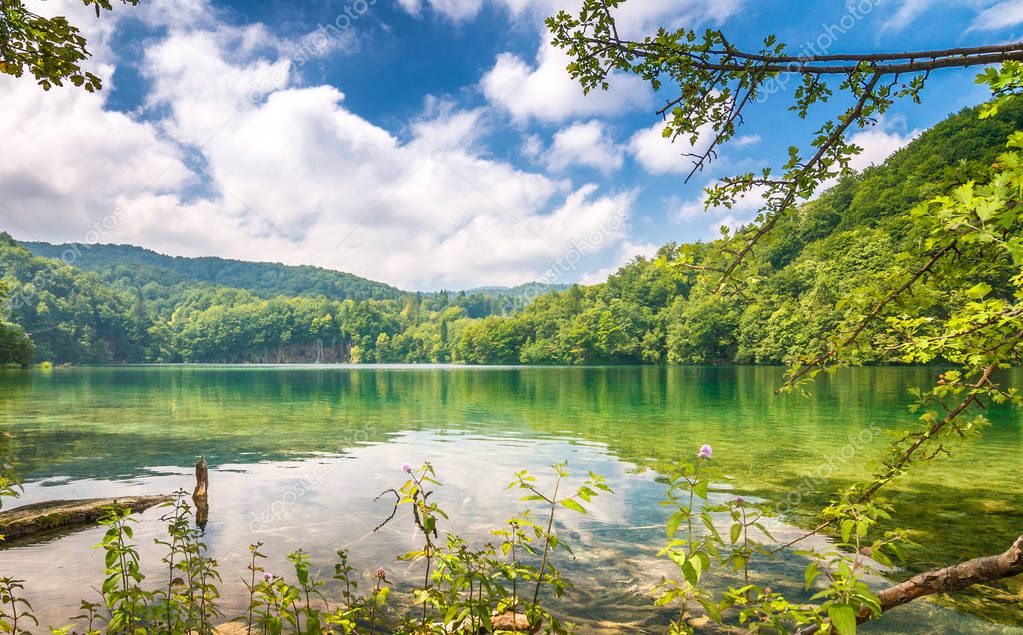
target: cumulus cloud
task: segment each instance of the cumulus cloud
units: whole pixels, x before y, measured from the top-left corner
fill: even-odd
[[[107,91],[91,94],[70,86],[43,91],[28,78],[16,79],[4,75],[0,82],[5,117],[0,118],[0,135],[4,140],[5,152],[19,160],[0,162],[0,212],[9,228],[27,238],[85,240],[95,229],[94,224],[114,218],[118,205],[145,192],[160,193],[184,189],[198,182],[178,146],[161,134],[158,126],[106,108]],[[102,32],[91,32],[100,63],[90,66],[110,88],[113,69],[103,35],[112,31],[107,25]]]
[[[695,199],[683,200],[673,197],[667,201],[670,215],[677,221],[685,223],[693,223],[705,218],[710,218],[711,222],[707,225],[704,237],[713,238],[717,236],[721,226],[725,225],[733,229],[749,223],[753,220],[765,204],[765,197],[769,188],[757,186],[736,200],[731,208],[720,206],[707,208],[708,197],[705,190]]]
[[[875,127],[863,130],[849,137],[849,141],[862,149],[861,153],[852,159],[850,166],[857,171],[861,171],[873,165],[877,165],[882,163],[895,152],[904,147],[920,135],[921,131],[916,129],[901,133],[900,129],[905,129],[905,119],[900,117],[882,119]]]
[[[641,256],[651,258],[656,255],[659,246],[652,243],[639,243],[626,240],[618,247],[615,261],[611,266],[605,267],[583,274],[580,279],[580,283],[586,285],[598,284],[606,281],[609,276],[631,262],[637,257]]]
[[[1016,0],[900,0],[895,11],[882,23],[882,31],[900,32],[907,28],[922,16],[930,12],[940,12],[946,8],[963,9],[979,12],[966,31],[983,30],[998,30],[1015,26],[1023,22],[1023,2]]]
[[[615,143],[605,124],[597,119],[584,122],[579,122],[560,130],[555,134],[550,148],[546,154],[546,164],[552,171],[560,171],[574,165],[591,167],[606,175],[622,167],[624,150]]]
[[[437,14],[456,22],[468,20],[476,17],[482,7],[482,0],[427,0],[426,4]],[[398,0],[398,5],[413,17],[420,17],[424,14],[423,10],[424,2],[420,0]]]
[[[713,139],[712,128],[707,124],[698,131],[696,142],[691,144],[690,139],[680,137],[673,143],[671,139],[663,136],[665,124],[659,121],[654,124],[633,134],[628,143],[628,150],[649,174],[660,175],[667,173],[686,174],[693,168],[693,157],[688,155],[700,154],[706,150]]]
[[[732,142],[733,147],[741,148],[759,144],[762,140],[761,136],[753,134],[755,135],[743,135],[736,138]]]
[[[515,284],[538,278],[552,260],[571,250],[576,241],[594,231],[607,234],[599,250],[609,254],[625,239],[626,223],[605,232],[607,218],[627,217],[636,195],[630,191],[607,191],[527,171],[488,156],[475,137],[494,113],[486,109],[462,109],[450,101],[430,98],[406,130],[391,132],[346,109],[344,92],[330,85],[308,85],[296,76],[294,60],[278,56],[279,44],[262,25],[227,26],[222,23],[193,21],[184,27],[171,22],[140,62],[148,82],[145,106],[159,118],[148,120],[109,110],[105,93],[94,95],[68,89],[44,93],[28,83],[0,80],[0,91],[13,87],[4,102],[6,116],[0,123],[6,151],[20,159],[0,166],[0,193],[10,228],[21,237],[48,240],[88,240],[90,228],[118,209],[117,220],[98,237],[105,242],[129,242],[178,255],[209,255],[327,266],[413,288],[466,287],[481,284]],[[569,162],[573,149],[569,135],[557,146]],[[159,21],[159,10],[146,18]]]
[[[498,55],[493,66],[480,83],[481,90],[491,103],[507,111],[516,120],[522,122],[532,119],[549,122],[560,122],[572,117],[600,115],[609,116],[650,108],[653,98],[647,86],[637,77],[613,72],[608,76],[609,89],[594,91],[585,96],[577,81],[569,77],[565,70],[569,60],[563,50],[554,48],[545,36],[532,63],[508,51]],[[680,0],[673,2],[658,0],[630,0],[614,10],[619,34],[624,38],[639,38],[654,33],[658,27],[672,28],[682,26],[693,28],[708,24],[720,24],[739,11],[743,0]],[[541,19],[562,10],[578,12],[578,4],[570,0],[503,0],[499,3],[514,16],[523,16],[537,24],[538,31],[545,32]],[[440,0],[429,0],[434,9],[456,18],[444,10]],[[458,4],[460,0],[444,0],[444,4]]]
[[[632,110],[647,108],[651,104],[652,96],[642,81],[638,77],[613,74],[610,80],[611,88],[607,91],[595,91],[586,96],[580,86],[565,70],[570,60],[563,51],[545,43],[539,48],[534,66],[512,53],[501,53],[494,65],[481,79],[480,88],[490,103],[506,111],[517,121],[524,122],[534,119],[549,122],[559,122],[575,116],[616,115]]]

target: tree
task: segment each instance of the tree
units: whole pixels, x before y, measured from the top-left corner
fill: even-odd
[[[0,321],[0,365],[15,364],[26,367],[31,361],[35,353],[35,348],[30,339],[20,326]]]
[[[723,247],[711,265],[720,286],[745,282],[740,270],[757,245],[801,201],[812,197],[825,181],[849,172],[849,162],[860,150],[847,139],[851,131],[873,125],[897,100],[919,100],[931,72],[942,69],[974,67],[1023,60],[1023,43],[896,53],[795,55],[773,35],[766,36],[759,50],[740,50],[722,30],[662,29],[636,40],[620,36],[614,13],[626,0],[584,0],[578,15],[562,11],[547,20],[554,45],[567,50],[571,60],[566,70],[588,91],[609,88],[609,75],[615,70],[642,77],[655,91],[670,90],[676,95],[656,112],[665,118],[664,136],[673,140],[681,137],[695,144],[704,129],[712,131],[706,149],[694,156],[690,178],[716,158],[718,148],[734,138],[743,125],[746,111],[795,80],[798,84],[790,110],[805,120],[814,106],[834,100],[837,92],[849,100],[843,113],[822,123],[805,149],[789,147],[789,159],[778,174],[768,166],[760,174],[748,173],[726,178],[708,190],[707,206],[732,206],[740,197],[760,195],[764,203],[757,221],[735,235],[734,242]]]
[[[0,73],[21,77],[27,69],[45,91],[54,86],[62,86],[65,80],[90,92],[102,89],[101,79],[81,66],[90,55],[86,40],[77,27],[61,16],[47,18],[31,12],[21,0],[4,0],[0,5]],[[94,7],[98,19],[102,10],[112,10],[111,0],[81,0],[86,7]],[[141,0],[120,0],[125,4],[137,5]]]
[[[798,387],[824,370],[855,364],[876,356],[896,355],[904,362],[943,362],[953,367],[940,375],[932,389],[920,391],[913,406],[919,418],[905,427],[872,477],[841,492],[823,512],[824,521],[810,533],[779,548],[785,549],[818,532],[838,526],[843,546],[855,548],[851,557],[837,553],[827,563],[829,585],[814,598],[825,599],[808,617],[803,609],[755,586],[729,591],[724,606],[740,608],[743,621],[812,620],[811,632],[825,624],[844,635],[855,632],[855,625],[913,598],[1019,574],[1019,541],[1005,554],[989,559],[1008,566],[971,565],[963,576],[949,568],[920,576],[875,596],[862,582],[860,543],[888,514],[878,493],[912,465],[949,453],[951,440],[977,433],[987,424],[982,410],[990,403],[1023,403],[1016,389],[1002,385],[998,370],[1023,362],[1023,132],[1017,131],[1009,136],[1007,147],[983,177],[952,183],[900,219],[907,238],[883,277],[867,275],[859,287],[842,289],[834,299],[835,286],[819,287],[818,308],[836,300],[837,324],[803,345],[783,388]],[[585,0],[577,16],[563,11],[547,21],[556,45],[569,51],[568,71],[587,90],[608,88],[612,70],[638,75],[658,91],[670,85],[675,94],[656,114],[666,117],[664,137],[696,140],[703,128],[712,130],[708,148],[694,157],[693,175],[715,158],[717,147],[736,136],[746,112],[774,85],[797,79],[791,110],[806,119],[814,106],[841,95],[850,101],[840,116],[823,121],[804,151],[794,145],[777,176],[771,169],[725,178],[708,190],[708,206],[732,206],[740,196],[761,195],[764,203],[756,220],[718,243],[704,261],[689,264],[705,273],[716,291],[731,290],[756,298],[760,292],[755,249],[830,179],[850,174],[849,160],[861,150],[846,140],[851,130],[871,126],[899,99],[919,100],[931,71],[997,64],[977,79],[991,88],[996,99],[981,110],[981,119],[993,116],[1023,90],[1023,43],[904,53],[793,55],[773,36],[767,36],[759,50],[739,50],[721,30],[662,29],[637,41],[620,37],[614,14],[623,0]],[[898,533],[887,533],[866,549],[881,562]],[[807,567],[807,587],[819,576],[819,558]],[[841,282],[855,272],[835,271],[823,274]],[[690,580],[691,597],[703,598],[697,583]],[[763,296],[755,306],[761,317],[768,313]],[[791,316],[799,308],[782,303],[783,316]],[[676,625],[678,631],[691,631],[683,616]]]

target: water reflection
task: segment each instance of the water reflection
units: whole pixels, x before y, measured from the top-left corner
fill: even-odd
[[[905,390],[931,377],[927,369],[855,369],[823,380],[813,398],[772,395],[782,371],[770,368],[572,368],[568,369],[147,367],[55,370],[49,373],[6,373],[0,377],[0,415],[3,451],[18,457],[27,482],[25,501],[166,492],[192,485],[192,464],[203,453],[211,465],[209,540],[228,581],[245,572],[246,545],[261,539],[281,567],[283,554],[302,545],[325,566],[338,546],[352,545],[354,561],[366,571],[395,566],[392,556],[412,546],[413,533],[405,525],[370,531],[389,511],[388,502],[372,502],[378,492],[401,482],[400,464],[432,460],[446,484],[441,499],[458,531],[478,540],[519,508],[513,495],[502,491],[515,469],[537,470],[566,458],[577,470],[591,469],[606,474],[618,494],[597,500],[591,517],[566,516],[564,528],[578,548],[579,560],[566,566],[579,574],[580,587],[566,608],[592,632],[603,619],[638,630],[654,629],[668,617],[650,609],[646,593],[663,570],[654,555],[663,538],[657,468],[711,442],[716,458],[734,478],[727,487],[778,501],[800,486],[809,466],[832,463],[827,478],[791,508],[790,523],[815,510],[837,486],[862,476],[861,457],[835,462],[837,451],[873,424],[883,429],[905,420]],[[1023,525],[1020,420],[1016,413],[997,411],[993,429],[962,459],[942,462],[915,475],[895,491],[900,523],[911,527],[926,546],[912,565],[922,567],[1004,549]],[[97,582],[101,554],[87,549],[99,539],[93,529],[0,552],[1,570],[19,572],[51,623],[73,613],[81,592]],[[882,627],[896,632],[919,619],[938,619],[947,632],[978,631],[980,622],[931,605],[906,608]],[[159,535],[158,511],[149,511],[138,535],[144,559],[160,561],[151,539]],[[771,564],[768,573],[780,579],[801,577],[802,561],[793,559]],[[867,457],[885,445],[885,438],[873,436],[856,451]],[[225,599],[238,605],[243,587],[230,587]]]

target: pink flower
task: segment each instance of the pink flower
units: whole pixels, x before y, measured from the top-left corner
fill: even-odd
[[[402,468],[403,472],[411,474],[410,473],[412,472],[412,468],[411,464],[407,463],[403,463]]]
[[[381,580],[385,580],[386,576],[386,572],[385,572],[384,568],[381,567],[376,570],[376,577]]]
[[[711,446],[707,444],[701,446],[698,454],[698,458],[705,459],[710,459],[712,455],[713,450]]]

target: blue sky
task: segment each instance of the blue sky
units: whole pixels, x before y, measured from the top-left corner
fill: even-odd
[[[38,12],[70,11],[92,42],[92,69],[107,80],[106,90],[94,96],[67,87],[45,93],[26,80],[0,79],[0,132],[9,160],[0,165],[0,227],[25,240],[132,243],[175,255],[209,255],[331,267],[413,289],[460,288],[534,281],[596,282],[636,255],[652,253],[663,242],[711,239],[722,224],[738,225],[755,215],[755,199],[733,209],[702,211],[701,190],[711,179],[782,161],[789,144],[802,144],[828,108],[816,111],[817,121],[803,122],[787,111],[788,93],[781,90],[751,111],[740,135],[707,171],[686,185],[687,149],[661,139],[655,109],[667,94],[655,95],[634,78],[616,77],[609,92],[584,96],[564,71],[565,59],[548,45],[542,18],[561,7],[575,9],[572,0],[328,0],[246,2],[239,0],[148,0],[139,8],[119,8],[98,20],[70,3],[36,2]],[[814,41],[832,52],[924,49],[1018,40],[1023,30],[1023,0],[846,0],[817,2],[729,0],[627,0],[621,10],[621,26],[637,36],[664,24],[723,28],[735,43],[755,46],[766,33],[775,33],[795,51]],[[855,139],[865,150],[856,167],[878,162],[948,114],[986,98],[967,71],[947,71],[932,78],[922,105],[902,104]]]

